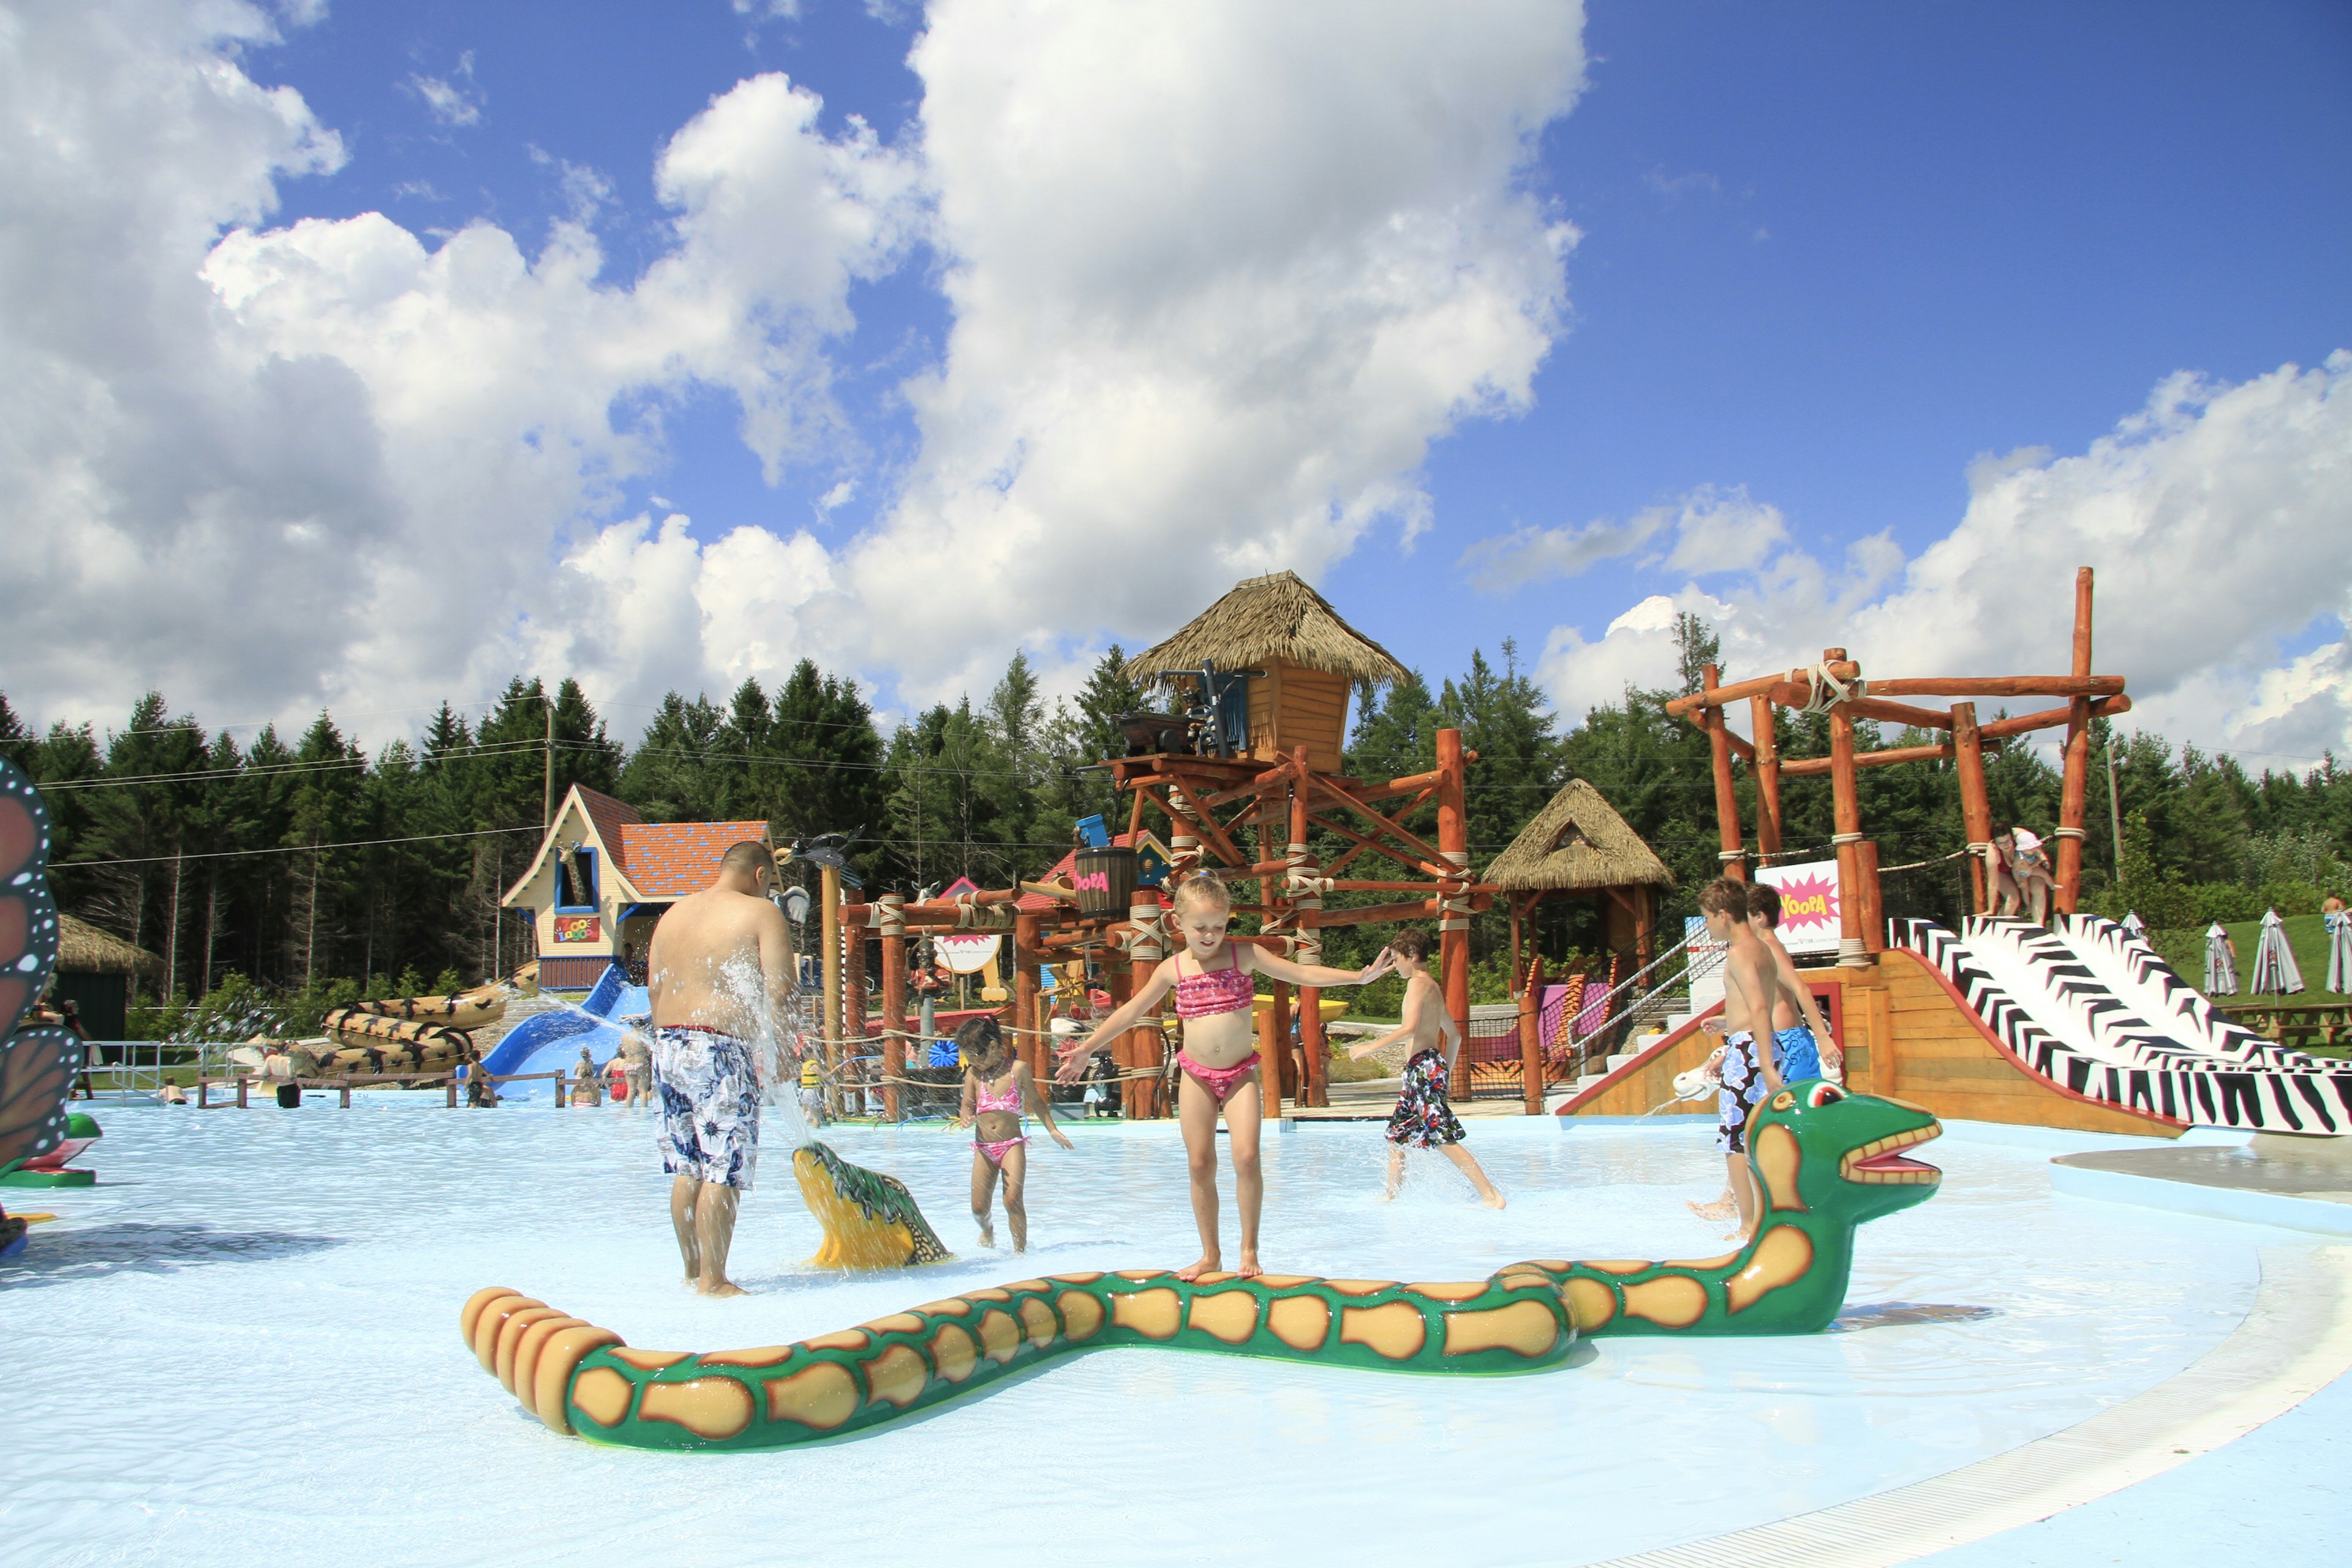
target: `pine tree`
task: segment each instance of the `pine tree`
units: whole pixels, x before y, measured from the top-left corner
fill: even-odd
[[[34,772],[38,746],[38,737],[21,721],[9,704],[5,692],[0,692],[0,754],[29,775]]]

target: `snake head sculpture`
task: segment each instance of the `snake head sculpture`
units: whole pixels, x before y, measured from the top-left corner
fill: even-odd
[[[1826,1080],[1812,1079],[1786,1087],[1757,1110],[1749,1129],[1750,1160],[1775,1212],[1837,1212],[1855,1226],[1910,1207],[1935,1194],[1942,1179],[1938,1168],[1908,1158],[1906,1152],[1941,1135],[1940,1122],[1928,1111],[1898,1100],[1850,1091]]]

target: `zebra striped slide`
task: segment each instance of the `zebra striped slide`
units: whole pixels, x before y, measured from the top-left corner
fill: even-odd
[[[2061,1089],[2118,1107],[2195,1125],[2263,1131],[2342,1135],[2352,1133],[2352,1065],[2282,1049],[2223,1019],[2145,943],[2113,923],[2090,917],[2063,917],[2052,931],[2013,919],[1974,917],[1960,933],[1927,921],[1891,921],[1890,941],[1933,964],[1948,979],[1986,1026],[2021,1062]]]

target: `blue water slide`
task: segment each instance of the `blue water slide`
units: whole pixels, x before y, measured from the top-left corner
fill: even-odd
[[[485,1069],[493,1077],[568,1071],[575,1068],[583,1044],[601,1071],[620,1050],[623,1030],[614,1020],[646,1015],[649,1006],[647,989],[625,984],[625,972],[617,964],[608,967],[585,999],[574,1005],[541,1013],[524,1020],[499,1040],[484,1059]],[[553,1099],[552,1079],[501,1086],[501,1100]]]

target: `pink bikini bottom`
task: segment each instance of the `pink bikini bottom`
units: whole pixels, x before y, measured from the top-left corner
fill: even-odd
[[[1181,1048],[1177,1059],[1180,1067],[1209,1092],[1219,1106],[1223,1106],[1244,1079],[1259,1066],[1260,1057],[1255,1051],[1241,1062],[1229,1068],[1214,1068],[1202,1066]]]
[[[992,1167],[1001,1168],[1005,1153],[1014,1147],[1027,1144],[1028,1140],[1024,1134],[1011,1139],[998,1142],[974,1141],[973,1147],[980,1152]]]

